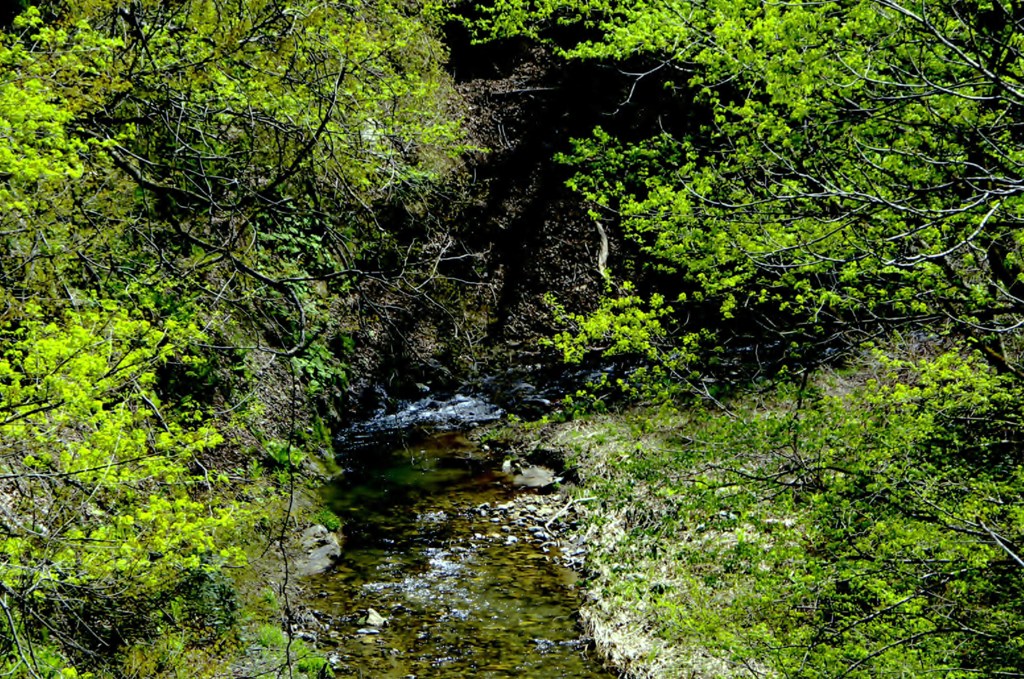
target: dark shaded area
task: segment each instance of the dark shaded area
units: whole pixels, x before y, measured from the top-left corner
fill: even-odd
[[[377,304],[385,313],[367,314],[387,321],[357,333],[353,372],[364,380],[352,386],[345,410],[353,422],[381,412],[393,413],[428,394],[477,393],[519,415],[513,403],[523,403],[526,416],[547,411],[544,401],[559,401],[566,392],[541,386],[539,398],[500,395],[515,383],[581,387],[558,384],[566,367],[557,353],[536,343],[561,329],[548,298],[569,313],[584,314],[595,310],[607,286],[600,268],[602,237],[588,204],[565,184],[577,170],[556,160],[558,154],[572,152],[572,139],[588,137],[597,126],[626,143],[666,134],[676,138],[694,135],[708,120],[708,110],[697,103],[681,72],[637,59],[623,64],[565,60],[553,54],[551,47],[521,38],[475,44],[461,22],[446,25],[450,70],[465,104],[464,118],[471,141],[483,150],[467,158],[468,186],[457,187],[427,215],[404,212],[397,204],[386,220],[412,242],[432,230],[451,234],[457,240],[453,257],[440,263],[438,271],[446,279],[429,293],[449,310],[416,302],[372,283],[363,290],[363,303]],[[791,342],[779,340],[781,329],[798,333],[794,320],[767,316],[755,307],[739,307],[733,320],[724,322],[717,304],[689,302],[677,316],[678,331],[714,326],[721,351],[707,357],[707,373],[722,382],[755,379],[776,373],[780,364],[797,360],[817,362],[834,356],[827,329],[808,329],[820,337],[802,336],[809,355],[800,359],[792,356]],[[681,294],[695,298],[680,276],[657,270],[636,241],[626,238],[611,212],[601,219],[607,239],[607,268],[617,280],[631,280],[642,297],[657,292],[671,299]],[[577,42],[585,32],[575,27],[559,27],[549,36],[562,45]],[[627,358],[615,369],[620,375],[640,360]],[[595,354],[588,369],[600,369],[609,362]],[[504,386],[465,387],[490,380]]]
[[[424,397],[424,385],[431,394],[482,393],[494,400],[494,387],[467,390],[465,385],[509,372],[518,374],[498,379],[508,384],[518,381],[534,382],[534,372],[544,373],[541,380],[564,369],[557,354],[537,346],[536,339],[552,335],[558,326],[544,295],[549,294],[568,312],[585,313],[596,307],[605,286],[598,265],[601,237],[582,200],[564,185],[574,170],[553,160],[557,153],[570,151],[572,138],[588,135],[596,125],[608,125],[629,79],[613,69],[587,64],[568,64],[552,56],[547,49],[520,39],[473,45],[463,26],[453,23],[447,27],[447,40],[451,50],[450,67],[466,106],[465,123],[472,143],[483,150],[467,158],[467,186],[452,187],[452,196],[430,216],[394,213],[389,222],[404,222],[412,240],[434,227],[456,237],[455,256],[439,264],[438,273],[448,278],[449,291],[440,283],[430,292],[438,302],[451,302],[459,319],[428,305],[411,306],[388,289],[368,287],[363,297],[383,307],[383,300],[395,299],[394,311],[380,327],[362,331],[356,339],[365,354],[356,356],[356,374],[373,376],[353,387],[347,410],[354,421]],[[609,244],[611,260],[621,257],[622,242],[613,235]],[[525,397],[526,406],[545,405]]]
[[[6,4],[0,5],[0,30],[8,30],[12,27],[15,17],[27,8],[33,4],[30,0],[7,0]]]
[[[452,22],[447,29],[451,68],[460,90],[470,103],[469,122],[473,136],[490,151],[475,158],[472,166],[481,200],[464,218],[475,226],[464,234],[472,246],[489,252],[488,274],[498,293],[490,335],[491,341],[516,347],[537,337],[548,337],[559,329],[544,296],[549,295],[569,313],[586,313],[595,308],[606,286],[598,267],[601,239],[589,204],[564,184],[577,170],[556,161],[557,154],[572,152],[572,139],[588,137],[598,125],[624,145],[664,135],[677,139],[706,139],[701,129],[711,122],[711,111],[687,84],[690,76],[671,64],[636,58],[613,64],[596,61],[568,61],[554,55],[551,48],[522,38],[474,44],[465,26]],[[642,298],[656,292],[671,300],[684,294],[688,300],[675,319],[678,332],[713,327],[721,350],[707,357],[706,373],[720,381],[745,381],[775,374],[783,364],[811,365],[840,359],[841,336],[849,331],[849,321],[828,318],[810,325],[804,318],[779,316],[778,306],[742,300],[731,319],[723,320],[718,301],[695,303],[697,289],[678,275],[658,268],[651,255],[643,253],[639,241],[625,238],[615,214],[608,212],[602,220],[608,239],[607,267],[617,278],[631,281]],[[558,45],[571,46],[588,37],[586,28],[554,25],[543,36]],[[557,357],[538,355],[538,361],[557,361]],[[709,157],[721,153],[721,149],[706,148]],[[641,196],[646,189],[637,185],[634,189]]]
[[[603,282],[597,266],[601,236],[578,196],[564,185],[574,171],[554,160],[556,153],[571,151],[571,138],[588,135],[596,125],[607,125],[618,104],[625,81],[618,71],[590,64],[567,63],[552,56],[547,48],[518,39],[473,45],[465,28],[458,24],[449,25],[447,40],[451,50],[451,68],[459,88],[470,104],[468,125],[474,139],[489,150],[473,159],[471,166],[480,200],[465,216],[478,227],[467,234],[474,246],[489,251],[488,272],[498,290],[490,336],[492,341],[521,342],[550,333],[554,328],[552,316],[543,298],[549,292],[569,311],[584,312],[595,307]]]

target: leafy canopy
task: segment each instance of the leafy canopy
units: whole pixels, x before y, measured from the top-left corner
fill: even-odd
[[[196,328],[169,322],[160,330],[108,304],[88,310],[68,311],[60,321],[46,320],[39,307],[27,306],[19,323],[0,326],[0,527],[5,535],[0,553],[0,584],[8,617],[0,658],[10,657],[12,671],[32,656],[30,648],[40,637],[26,625],[40,622],[58,638],[80,625],[77,620],[107,598],[125,596],[137,602],[136,614],[144,620],[150,607],[188,572],[244,562],[240,548],[233,543],[234,531],[246,512],[228,500],[216,501],[204,493],[227,482],[223,476],[196,476],[190,467],[196,455],[224,441],[201,412],[165,407],[156,391],[156,371],[169,361],[196,362],[197,358],[181,352],[181,346],[200,337]],[[132,635],[132,623],[124,619],[121,634]]]
[[[639,141],[625,141],[599,129],[564,158],[580,169],[573,185],[597,206],[596,217],[616,222],[639,245],[647,266],[673,274],[689,301],[704,302],[727,324],[736,319],[774,335],[805,342],[848,330],[873,333],[885,328],[946,322],[974,339],[1002,369],[1017,371],[1016,347],[1002,340],[1014,334],[1022,310],[1021,203],[1022,46],[1014,6],[1009,3],[872,0],[794,4],[740,0],[521,3],[513,0],[496,4],[477,20],[478,29],[500,35],[522,32],[545,36],[555,25],[577,25],[576,32],[553,33],[567,58],[628,61],[641,86],[662,85],[668,105],[659,132]]]

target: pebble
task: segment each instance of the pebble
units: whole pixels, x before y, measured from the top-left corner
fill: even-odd
[[[479,521],[487,521],[492,527],[486,534],[478,532],[472,534],[473,539],[492,541],[509,546],[528,540],[537,546],[538,553],[526,555],[527,559],[550,561],[570,569],[582,567],[587,552],[585,538],[581,535],[574,535],[571,542],[560,540],[556,538],[563,530],[577,526],[579,522],[570,517],[576,513],[576,507],[564,508],[565,500],[552,497],[532,495],[521,495],[505,502],[487,502],[463,508],[464,515],[480,517]],[[380,634],[380,630],[374,627],[368,627],[358,630],[359,634],[368,635]],[[553,532],[549,525],[557,525]],[[368,625],[368,621],[361,621]]]

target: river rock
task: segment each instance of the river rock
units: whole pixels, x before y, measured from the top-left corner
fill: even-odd
[[[556,477],[552,470],[541,466],[532,466],[523,469],[520,473],[514,476],[513,481],[515,484],[527,487],[538,488],[549,486],[561,480],[560,478]]]
[[[367,612],[364,624],[365,624],[371,627],[381,627],[387,624],[387,620],[375,610],[370,607]]]
[[[341,554],[341,547],[336,535],[324,526],[319,524],[308,527],[301,535],[299,541],[299,552],[294,567],[296,573],[300,576],[309,576],[324,572],[331,567]]]

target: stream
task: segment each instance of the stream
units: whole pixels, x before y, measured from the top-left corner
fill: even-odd
[[[442,432],[405,445],[388,444],[345,461],[347,471],[327,490],[329,507],[344,520],[345,541],[341,558],[331,571],[306,581],[317,607],[336,621],[331,641],[335,675],[383,678],[444,677],[525,677],[610,678],[583,642],[576,614],[580,603],[575,572],[561,565],[564,549],[547,530],[545,518],[555,517],[564,502],[516,485],[513,475],[501,472],[500,463],[459,434]],[[367,611],[371,608],[387,620],[386,624],[368,625]]]

